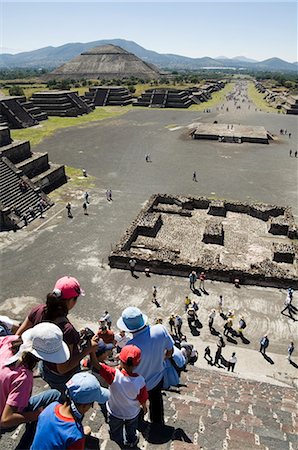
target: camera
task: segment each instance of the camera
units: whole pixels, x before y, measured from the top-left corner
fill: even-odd
[[[87,348],[90,344],[91,339],[92,339],[95,334],[90,328],[87,327],[80,331],[81,337],[79,345],[81,351]]]

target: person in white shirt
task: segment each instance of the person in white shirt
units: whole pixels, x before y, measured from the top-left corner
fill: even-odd
[[[228,371],[230,371],[230,369],[233,373],[234,372],[235,364],[236,366],[237,358],[235,352],[233,352],[228,362]]]
[[[122,349],[127,343],[131,338],[129,335],[128,336],[124,330],[120,330],[120,332],[116,334],[115,333],[116,347],[117,353],[121,353],[120,352]]]

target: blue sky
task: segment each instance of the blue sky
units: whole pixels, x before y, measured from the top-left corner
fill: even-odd
[[[76,1],[57,1],[48,2],[41,0],[29,2],[22,0],[18,2],[0,0],[0,45],[3,53],[17,53],[49,46],[57,46],[72,42],[86,42],[104,39],[120,38],[134,41],[145,48],[162,53],[174,53],[192,57],[215,56],[223,55],[230,57],[242,55],[259,60],[277,56],[290,62],[297,61],[297,0],[288,2],[280,1],[225,1],[191,2],[153,1],[149,3],[144,1],[111,1],[107,2],[97,1],[82,2]]]

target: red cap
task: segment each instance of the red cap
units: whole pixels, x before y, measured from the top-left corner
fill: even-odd
[[[141,351],[137,346],[133,345],[126,345],[121,351],[119,357],[119,358],[125,365],[130,357],[132,360],[133,366],[137,366],[140,362],[141,358]]]
[[[69,276],[64,276],[57,281],[54,288],[54,291],[59,290],[60,292],[61,297],[66,300],[72,298],[77,297],[80,295],[84,296],[85,294],[84,290],[81,288],[80,284],[76,278]]]

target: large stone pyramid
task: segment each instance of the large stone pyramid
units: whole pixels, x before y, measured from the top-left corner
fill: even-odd
[[[92,79],[108,79],[130,77],[132,76],[147,80],[155,79],[160,77],[160,73],[157,67],[143,61],[135,55],[130,53],[118,46],[112,45],[102,45],[84,52],[75,58],[61,66],[47,75],[47,79],[79,79],[83,78]]]

